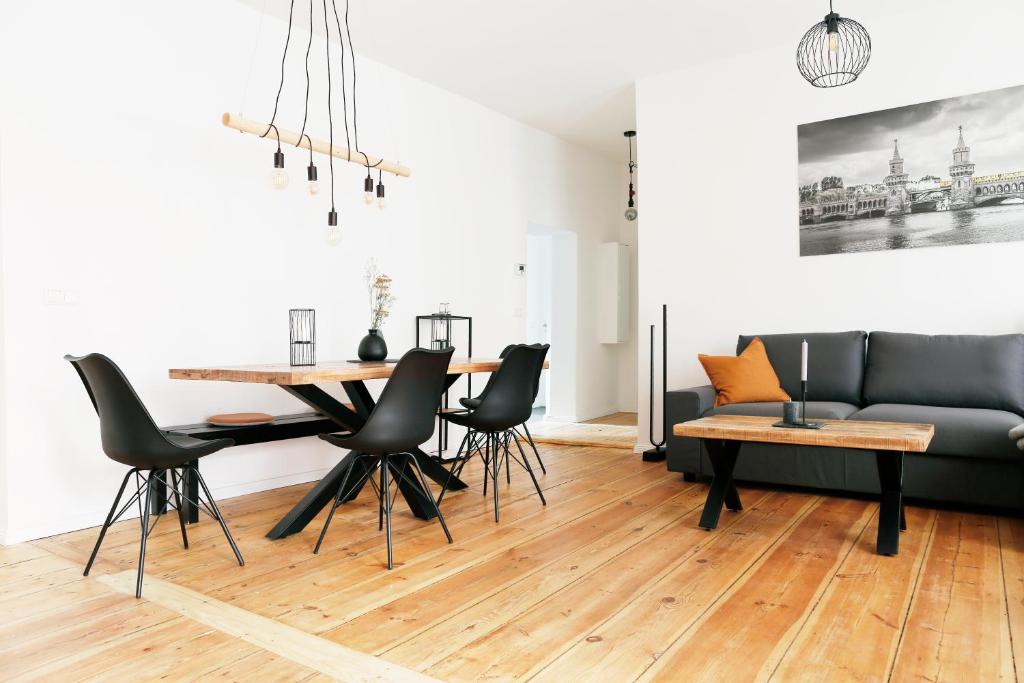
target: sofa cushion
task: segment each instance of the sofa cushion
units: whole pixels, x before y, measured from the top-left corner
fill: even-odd
[[[776,417],[781,419],[783,414],[783,402],[761,402],[757,403],[737,403],[710,409],[705,411],[704,416],[719,414],[728,415],[746,415]],[[807,419],[845,419],[858,411],[859,407],[849,403],[817,401],[808,401],[806,405]]]
[[[880,332],[872,332],[869,339],[864,389],[864,404],[888,403],[1002,410],[1024,415],[1024,335],[926,335]]]
[[[1017,414],[1005,411],[974,408],[960,408],[899,404],[875,404],[867,407],[850,416],[849,420],[921,423],[934,424],[935,433],[927,452],[942,455],[1012,459],[1020,459],[1024,457],[1007,435],[1010,429],[1024,422]]]
[[[801,341],[806,340],[809,346],[808,361],[808,401],[840,402],[861,405],[864,371],[865,346],[867,334],[862,331],[832,333],[741,335],[738,340],[737,353],[741,353],[753,339],[759,336],[764,344],[767,354],[784,390],[795,399],[800,398],[800,379]]]

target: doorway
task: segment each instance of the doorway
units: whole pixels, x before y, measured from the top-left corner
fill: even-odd
[[[552,345],[548,355],[552,369],[543,372],[534,410],[534,419],[574,422],[576,413],[575,378],[577,287],[577,239],[575,233],[530,223],[527,230],[526,307],[526,343],[546,343]]]

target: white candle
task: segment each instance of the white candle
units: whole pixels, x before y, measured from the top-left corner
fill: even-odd
[[[801,382],[807,382],[808,352],[808,344],[806,340],[803,340],[801,350]]]

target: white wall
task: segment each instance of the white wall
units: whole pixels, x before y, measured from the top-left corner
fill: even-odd
[[[638,84],[638,140],[644,187],[640,213],[640,332],[659,317],[660,303],[669,303],[670,325],[669,386],[678,388],[706,383],[696,353],[734,353],[737,334],[852,329],[979,333],[1019,332],[1024,326],[1024,310],[1018,304],[1024,243],[977,245],[799,258],[797,222],[797,124],[1024,83],[1024,68],[1019,55],[1019,30],[1024,14],[1021,3],[1002,2],[952,7],[937,5],[912,16],[859,17],[871,32],[874,50],[871,63],[857,83],[832,90],[817,90],[800,79],[793,58],[799,34],[781,36],[778,48],[641,80]],[[639,348],[641,424],[647,424],[646,343]],[[879,159],[879,176],[886,172],[886,159]],[[795,295],[801,305],[786,300]]]
[[[268,189],[273,143],[220,127],[223,110],[269,120],[285,25],[266,19],[246,97],[242,98],[259,21],[258,14],[231,0],[152,4],[122,0],[97,6],[73,2],[8,4],[0,28],[3,105],[0,109],[3,297],[6,421],[1,447],[6,448],[6,543],[100,523],[122,468],[101,456],[96,417],[74,372],[60,358],[65,353],[105,352],[119,362],[162,425],[197,421],[212,413],[247,409],[286,412],[304,408],[276,387],[169,381],[165,370],[175,366],[287,361],[286,309],[306,305],[317,309],[320,358],[351,358],[367,324],[362,272],[371,255],[393,279],[398,301],[384,333],[394,352],[413,344],[413,316],[450,301],[454,311],[473,315],[477,355],[491,355],[524,334],[525,279],[513,276],[512,263],[525,261],[527,224],[537,222],[577,233],[579,256],[579,348],[574,349],[582,418],[612,411],[616,400],[614,357],[597,344],[588,264],[596,245],[617,235],[617,165],[445,91],[363,59],[359,61],[361,146],[413,168],[411,179],[385,178],[390,205],[384,212],[362,206],[360,168],[336,162],[336,201],[345,233],[341,247],[329,248],[323,238],[329,204],[324,193],[312,200],[302,191],[306,153],[284,149],[293,187],[282,193]],[[210,458],[205,468],[216,495],[225,496],[316,478],[340,453],[313,439],[236,449]],[[301,123],[302,53],[294,41],[278,121],[292,129]],[[326,138],[322,58],[314,57],[311,133]],[[46,306],[44,291],[55,288],[78,293],[77,306]],[[328,160],[316,156],[325,193]]]

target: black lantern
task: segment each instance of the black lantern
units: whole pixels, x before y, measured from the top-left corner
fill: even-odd
[[[635,204],[635,196],[636,194],[633,181],[633,176],[636,165],[632,157],[632,140],[636,135],[636,131],[631,130],[624,132],[624,136],[628,139],[629,151],[629,163],[628,167],[630,178],[628,189],[628,199],[627,208],[624,214],[625,218],[630,221],[636,221],[638,214]]]
[[[797,62],[800,73],[812,86],[824,88],[846,85],[857,79],[867,65],[871,54],[871,42],[869,34],[861,24],[851,19],[841,17],[833,11],[830,0],[830,11],[823,20],[810,28],[799,43],[797,51]]]

